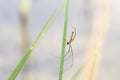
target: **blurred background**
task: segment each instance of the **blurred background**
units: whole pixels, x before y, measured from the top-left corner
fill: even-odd
[[[69,18],[67,35],[67,39],[69,39],[71,35],[71,33],[74,29],[74,25],[75,26],[77,35],[76,34],[76,38],[72,44],[73,51],[74,55],[74,60],[73,67],[71,67],[68,71],[64,72],[64,80],[70,80],[72,76],[84,61],[85,58],[91,47],[89,46],[96,43],[98,38],[99,38],[99,32],[103,31],[103,34],[101,39],[101,43],[102,47],[100,47],[99,52],[99,57],[97,69],[96,74],[94,80],[119,80],[120,70],[120,48],[119,50],[120,44],[120,21],[120,9],[119,11],[120,4],[119,6],[120,2],[119,0],[103,0],[105,1],[97,0],[70,0],[69,13]],[[65,0],[26,0],[26,3],[22,3],[22,0],[0,0],[0,80],[7,80],[11,73],[17,65],[31,45],[38,35],[47,21],[54,10],[59,8],[65,4]],[[59,69],[60,57],[62,44],[62,40],[64,21],[64,11],[63,11],[47,32],[38,45],[32,53],[26,63],[24,67],[18,76],[16,80],[56,80],[58,79]],[[65,67],[63,68],[67,69],[71,64],[71,59],[69,56],[65,61]],[[86,73],[82,75],[83,78],[79,77],[78,80],[83,79],[88,74]]]

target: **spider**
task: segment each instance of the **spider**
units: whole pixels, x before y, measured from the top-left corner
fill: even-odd
[[[71,45],[74,40],[76,36],[76,30],[74,26],[74,30],[71,34],[71,36],[69,40],[67,42],[68,47],[69,46],[68,50],[65,54],[64,56],[68,55],[70,52],[70,54],[72,58],[72,64],[71,65],[67,70],[73,66],[73,54],[72,45]]]

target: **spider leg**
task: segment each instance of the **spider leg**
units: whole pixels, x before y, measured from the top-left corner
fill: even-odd
[[[68,59],[71,56],[71,53],[70,53],[71,52],[71,45],[69,45],[69,50],[67,52],[64,57],[66,57],[65,60]],[[69,55],[68,54],[69,54]],[[67,55],[68,55],[68,56]],[[66,56],[67,56],[67,57]]]
[[[69,48],[68,51],[65,53],[64,58],[70,51],[71,46],[70,48],[71,45],[69,45]]]
[[[73,65],[73,59],[74,61],[73,57],[74,59],[73,54],[72,46],[70,46],[70,55],[68,57],[72,56],[71,57],[72,62],[70,67],[74,66]]]
[[[64,72],[70,69],[73,65],[73,52],[71,44],[70,46],[70,50],[71,54],[70,55],[72,58],[72,63],[71,64]]]
[[[71,47],[71,52],[72,62],[70,67],[74,66],[73,65],[73,59],[74,61],[73,57],[74,59],[73,54],[72,45]]]

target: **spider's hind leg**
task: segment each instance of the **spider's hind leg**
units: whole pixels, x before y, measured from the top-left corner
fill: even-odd
[[[69,45],[69,49],[68,50],[65,54],[64,57],[66,57],[66,55],[70,52],[71,48],[71,45]]]
[[[74,61],[73,57],[74,59],[73,55],[74,57],[72,47],[71,45],[71,55],[72,59],[71,68],[73,65],[73,59]]]
[[[71,64],[64,72],[70,69],[73,65],[73,53],[72,46],[70,46],[70,52],[69,50],[70,54],[68,57],[72,56],[71,57],[72,63]]]

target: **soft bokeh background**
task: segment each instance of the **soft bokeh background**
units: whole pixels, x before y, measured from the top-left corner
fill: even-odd
[[[64,12],[63,12],[54,23],[39,43],[38,45],[33,52],[28,61],[28,62],[20,73],[16,80],[57,80],[58,76],[59,68],[60,57],[61,51],[62,37],[64,21]],[[0,80],[7,80],[9,76],[14,69],[25,53],[21,53],[22,48],[22,44],[20,14],[20,0],[0,0]],[[89,37],[91,33],[92,29],[92,24],[95,23],[93,19],[97,19],[94,17],[98,14],[103,14],[104,16],[105,9],[109,0],[105,0],[104,2],[100,0],[70,0],[69,17],[69,21],[67,37],[69,38],[73,30],[73,26],[75,25],[77,33],[76,39],[75,40],[72,45],[74,54],[74,63],[73,67],[64,73],[64,80],[69,80],[72,78],[71,77],[83,62],[85,56],[87,45],[89,41]],[[99,68],[97,71],[96,79],[94,80],[119,80],[120,70],[120,48],[119,50],[120,44],[120,21],[120,9],[119,11],[120,4],[119,6],[120,2],[119,0],[111,0],[110,8],[107,21],[104,23],[106,23],[105,36],[102,48],[101,57],[100,61]],[[28,26],[29,40],[30,44],[28,45],[31,45],[39,33],[50,16],[55,9],[61,7],[65,2],[65,0],[32,0],[30,11],[28,15]],[[67,69],[71,64],[71,58],[67,58],[65,61],[65,69]],[[99,29],[98,25],[95,29]],[[99,17],[98,20],[99,22]]]

